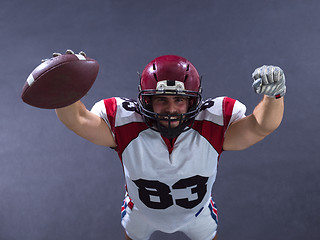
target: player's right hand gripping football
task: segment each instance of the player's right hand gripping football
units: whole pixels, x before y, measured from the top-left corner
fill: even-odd
[[[56,57],[62,55],[61,53],[54,52],[52,55],[52,57]],[[66,52],[66,54],[75,54],[73,50],[67,49]],[[84,56],[85,57],[86,57],[86,53],[84,51],[80,51],[79,54],[80,55]],[[41,61],[42,63],[50,59],[46,58],[46,59],[42,59]]]
[[[253,72],[252,77],[254,81],[252,86],[255,92],[259,94],[263,94],[268,96],[271,97],[279,98],[285,95],[286,92],[285,77],[283,70],[280,67],[271,65],[269,66],[264,65],[264,66],[258,68]]]

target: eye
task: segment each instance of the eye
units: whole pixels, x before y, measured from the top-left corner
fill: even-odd
[[[186,99],[182,97],[179,97],[175,98],[175,101],[178,102],[185,102],[186,100]]]
[[[160,97],[158,97],[154,99],[155,103],[165,103],[166,102],[166,98]]]

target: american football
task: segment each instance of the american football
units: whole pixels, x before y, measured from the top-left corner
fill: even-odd
[[[51,109],[59,108],[67,106],[81,99],[89,91],[96,79],[99,69],[99,65],[97,61],[81,54],[64,54],[48,59],[35,68],[28,77],[23,87],[21,97],[24,102],[32,106],[40,108]]]

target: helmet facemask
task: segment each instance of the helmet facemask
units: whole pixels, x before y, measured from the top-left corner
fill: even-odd
[[[199,113],[202,100],[201,91],[198,92],[185,90],[183,82],[172,80],[165,80],[157,82],[157,89],[142,90],[139,85],[139,90],[138,103],[139,109],[142,114],[147,125],[153,130],[160,132],[162,136],[167,138],[172,139],[178,136],[179,134],[188,130],[193,126],[195,117]],[[152,102],[152,97],[157,96],[157,95],[164,96],[180,96],[188,98],[188,109],[186,113],[178,114],[157,113],[153,111]],[[172,126],[172,122],[179,122],[177,127]],[[167,122],[167,124],[163,124],[163,122]]]
[[[201,92],[201,80],[197,71],[193,65],[186,59],[175,55],[167,55],[156,58],[147,65],[140,77],[139,93],[138,98],[138,108],[143,117],[145,122],[151,129],[159,132],[163,136],[172,139],[176,137],[181,133],[188,130],[193,126],[194,120],[198,113],[199,113],[202,101]],[[167,96],[180,96],[188,98],[188,108],[186,112],[181,114],[169,114],[157,113],[154,111],[152,101],[153,97],[158,95]]]

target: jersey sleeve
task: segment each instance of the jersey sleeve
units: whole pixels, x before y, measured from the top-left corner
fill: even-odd
[[[224,130],[226,130],[230,124],[244,117],[245,117],[246,108],[244,104],[243,104],[237,100],[227,97],[216,97],[218,98],[210,99],[206,100],[202,105],[201,110],[199,114],[196,118],[196,120],[205,120],[224,127]]]
[[[232,123],[244,117],[245,117],[246,108],[243,104],[236,100],[228,97],[216,97],[218,98],[210,99],[206,100],[202,105],[201,110],[195,120],[193,128],[205,138],[206,138],[219,154],[223,151],[223,145],[225,133],[230,125]]]
[[[230,125],[232,123],[236,121],[245,117],[246,108],[245,105],[240,102],[239,101],[228,97],[224,97],[222,101],[223,101],[222,106],[224,122],[224,126],[226,130]]]
[[[117,97],[102,100],[98,102],[92,107],[91,112],[97,115],[103,119],[107,124],[111,131],[117,146],[115,149],[121,157],[123,151],[130,142],[132,140],[138,136],[140,132],[148,128],[148,126],[144,123],[143,119],[136,109],[136,102],[130,99]]]
[[[92,107],[91,112],[102,118],[107,124],[111,131],[113,135],[114,138],[115,136],[115,121],[117,110],[117,103],[116,98],[108,98],[110,99],[105,99],[98,102]]]

